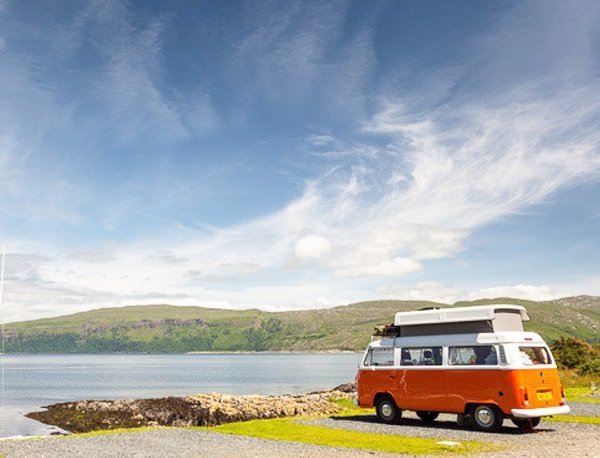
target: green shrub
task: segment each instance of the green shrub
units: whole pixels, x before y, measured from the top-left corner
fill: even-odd
[[[562,337],[553,343],[551,348],[557,363],[560,368],[575,369],[579,375],[593,375],[600,374],[600,347],[597,345],[593,346],[589,344],[581,339],[572,337]]]
[[[577,367],[577,372],[581,375],[600,375],[600,358],[597,358],[584,363]]]

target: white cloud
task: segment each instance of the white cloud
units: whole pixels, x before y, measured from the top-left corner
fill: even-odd
[[[319,259],[331,251],[331,242],[327,238],[317,234],[311,234],[299,238],[294,247],[294,252],[297,257],[301,259]]]
[[[538,301],[545,301],[550,300],[564,296],[565,294],[561,294],[557,289],[547,286],[542,286],[519,284],[520,285],[508,286],[499,286],[482,289],[470,294],[469,297],[473,299],[478,299],[504,297],[519,298]]]
[[[173,255],[173,253],[167,250],[160,250],[153,253],[148,256],[148,260],[154,261],[158,261],[165,264],[180,264],[184,263],[188,260],[186,257]]]
[[[392,299],[423,301],[431,301],[449,304],[455,303],[465,295],[456,289],[439,282],[432,282],[421,282],[413,286],[399,285],[379,288],[378,292],[384,295],[385,298]]]
[[[378,260],[375,258],[370,259],[353,256],[342,258],[340,261],[335,272],[338,277],[353,277],[376,276],[401,276],[421,270],[422,266],[419,262],[413,259],[405,257],[395,257],[391,259],[382,258]]]

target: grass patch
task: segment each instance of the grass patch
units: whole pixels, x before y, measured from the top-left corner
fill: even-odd
[[[306,443],[325,446],[394,453],[413,454],[417,455],[451,453],[463,454],[494,450],[498,448],[486,443],[471,441],[462,441],[455,445],[440,444],[438,439],[430,439],[407,437],[392,435],[359,432],[297,423],[290,419],[270,419],[226,424],[211,428],[209,430],[223,433],[248,436],[266,439]]]
[[[572,369],[559,369],[560,380],[566,391],[573,388],[580,389],[587,389],[589,392],[590,390],[591,383],[600,384],[599,375],[582,375],[578,374],[576,370]]]
[[[362,408],[355,405],[353,399],[337,398],[339,399],[333,399],[330,401],[338,406],[343,409],[341,413],[336,414],[335,417],[345,417],[361,415],[371,415],[375,412],[373,408]]]
[[[165,429],[165,427],[149,426],[151,427],[120,428],[119,429],[103,430],[97,430],[88,432],[72,434],[58,437],[70,438],[77,437],[85,437],[98,436],[119,434],[152,431],[160,429]]]
[[[589,387],[572,387],[564,389],[566,399],[569,401],[596,404],[600,404],[600,398],[591,397],[592,390]]]
[[[589,424],[600,425],[600,417],[590,416],[563,415],[558,415],[553,417],[544,417],[543,420],[546,421],[564,423],[574,423]]]

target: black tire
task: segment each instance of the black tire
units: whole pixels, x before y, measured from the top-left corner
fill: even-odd
[[[424,423],[429,424],[433,423],[438,416],[439,416],[439,412],[425,411],[417,411],[416,413],[417,415]]]
[[[527,432],[532,430],[540,424],[541,418],[539,417],[535,417],[531,418],[513,418],[512,421],[519,429],[522,432]]]
[[[497,406],[482,404],[472,407],[470,414],[472,422],[474,428],[480,431],[489,432],[498,432],[502,427],[503,419],[503,414]]]
[[[377,400],[376,406],[376,412],[378,417],[380,421],[384,423],[391,424],[395,423],[401,418],[402,412],[396,405],[392,398],[389,396],[385,396]]]

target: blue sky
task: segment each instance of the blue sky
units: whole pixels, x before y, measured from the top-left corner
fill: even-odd
[[[0,240],[8,247],[2,320],[11,321],[53,316],[101,307],[154,303],[276,310],[319,308],[378,298],[456,300],[505,295],[544,300],[567,295],[600,294],[600,27],[600,6],[597,2],[349,1],[154,2],[96,1],[27,2],[0,0]]]

